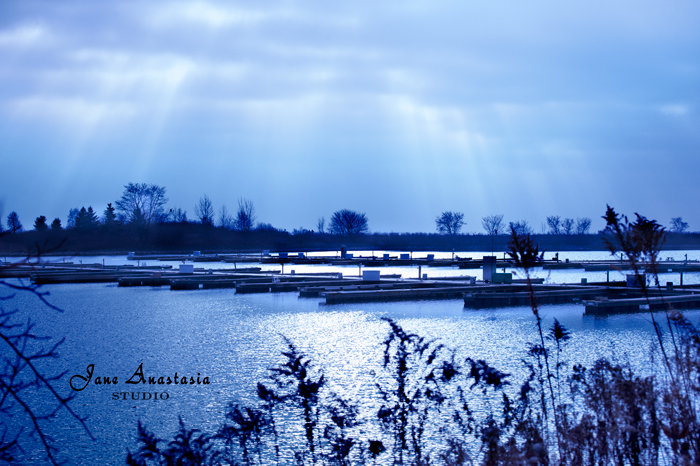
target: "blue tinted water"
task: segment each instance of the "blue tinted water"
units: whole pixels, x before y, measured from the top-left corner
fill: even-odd
[[[46,369],[84,375],[87,364],[95,364],[94,376],[119,377],[117,386],[93,385],[78,393],[73,406],[81,414],[89,417],[88,424],[97,441],[92,441],[63,416],[49,426],[71,464],[124,464],[127,448],[134,449],[137,420],[141,421],[163,438],[174,435],[179,414],[189,426],[212,431],[221,425],[229,402],[252,400],[255,383],[266,375],[266,369],[280,360],[279,354],[284,348],[283,334],[309,354],[324,372],[331,386],[346,398],[361,400],[365,414],[370,413],[377,397],[372,387],[380,371],[381,343],[389,327],[381,318],[392,317],[408,330],[437,339],[457,350],[461,356],[485,360],[516,378],[524,374],[520,362],[528,343],[537,341],[534,317],[527,307],[465,311],[462,300],[326,305],[318,299],[299,299],[295,293],[236,295],[234,290],[171,291],[167,288],[119,288],[114,284],[47,285],[51,302],[65,311],[61,313],[49,310],[34,297],[20,293],[8,304],[36,321],[36,333],[66,339],[60,350],[60,359],[44,362]],[[650,352],[654,341],[648,313],[598,318],[583,316],[583,305],[542,306],[542,315],[548,327],[555,317],[574,333],[566,354],[570,361],[589,365],[602,355],[631,363],[640,373],[651,373]],[[210,385],[147,386],[134,389],[124,383],[142,363],[146,376],[177,376],[209,377]],[[168,393],[168,400],[134,401],[113,398],[113,392],[144,391]],[[592,276],[580,270],[549,273],[552,282],[575,281]],[[438,273],[475,274],[471,271],[432,269]],[[70,393],[67,376],[59,386],[65,394]],[[685,282],[698,281],[700,274],[686,274]],[[696,324],[698,311],[687,313]]]

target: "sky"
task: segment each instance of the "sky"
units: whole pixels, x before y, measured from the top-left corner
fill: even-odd
[[[192,219],[196,202],[206,193],[217,212],[223,204],[233,211],[242,197],[253,201],[259,221],[287,229],[315,229],[318,218],[344,208],[366,213],[371,232],[435,232],[435,216],[446,210],[464,212],[465,232],[482,232],[481,217],[501,213],[507,222],[526,219],[537,233],[549,215],[593,218],[593,230],[602,229],[606,204],[631,217],[635,211],[668,226],[672,217],[682,216],[693,231],[700,231],[699,187],[700,161],[700,3],[695,0],[482,1],[224,1],[2,0],[0,4],[0,215],[16,211],[27,229],[38,215],[65,220],[71,207],[91,206],[99,212],[120,197],[126,183],[153,183],[167,188],[168,208],[183,208]]]

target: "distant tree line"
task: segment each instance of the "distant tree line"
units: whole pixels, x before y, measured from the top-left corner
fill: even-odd
[[[590,233],[591,223],[591,219],[587,217],[574,219],[570,218],[562,218],[559,216],[547,216],[548,233],[558,235],[564,234],[568,235],[575,234],[581,235]],[[465,224],[463,212],[444,211],[435,218],[437,233],[449,235],[457,235]],[[482,226],[487,235],[494,236],[504,234],[506,225],[503,219],[503,215],[490,215],[482,218]],[[534,232],[526,220],[508,222],[508,228],[513,229],[519,234],[533,234]]]
[[[467,223],[464,212],[444,211],[435,217],[436,233],[395,234],[371,232],[368,216],[363,212],[347,209],[336,210],[328,217],[320,216],[313,229],[298,227],[290,232],[259,220],[253,200],[243,197],[238,198],[236,209],[230,211],[224,203],[218,209],[206,193],[193,206],[193,217],[189,219],[187,210],[181,207],[166,208],[168,200],[166,188],[155,184],[139,183],[127,183],[118,199],[108,204],[101,214],[91,206],[74,207],[69,210],[65,226],[59,217],[50,222],[47,216],[41,215],[34,220],[33,229],[36,234],[74,236],[82,238],[73,242],[75,250],[118,250],[147,248],[153,250],[185,249],[193,247],[219,249],[223,247],[253,249],[326,249],[341,244],[350,247],[373,249],[383,248],[413,250],[502,250],[505,244],[505,231],[512,229],[519,234],[536,234],[527,220],[506,221],[502,214],[481,217],[481,225],[488,239],[478,234],[461,234]],[[591,218],[571,218],[552,215],[547,217],[539,234],[551,237],[545,241],[549,250],[565,247],[580,249],[599,248],[598,232],[591,232]],[[6,218],[7,229],[3,234],[24,232],[24,228],[17,212],[13,211]],[[5,251],[44,241],[39,236],[25,239],[5,240],[2,247]],[[670,233],[686,233],[690,225],[680,217],[671,218]],[[680,247],[692,239],[669,241]]]

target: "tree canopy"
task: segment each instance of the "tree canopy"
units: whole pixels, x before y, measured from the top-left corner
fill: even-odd
[[[23,227],[20,221],[17,213],[14,211],[8,215],[6,224],[10,232],[14,233],[22,231]]]
[[[128,183],[125,188],[121,198],[116,203],[116,207],[127,224],[134,222],[137,208],[146,224],[154,223],[160,221],[164,218],[164,206],[169,200],[165,196],[166,188],[154,184],[138,183]],[[141,216],[137,219],[141,222]]]
[[[437,231],[441,234],[455,235],[458,234],[465,223],[463,219],[464,218],[464,214],[460,212],[445,211],[435,218]]]
[[[43,216],[43,215],[36,218],[34,224],[34,229],[37,231],[47,231],[49,227],[48,226],[46,222],[47,220],[46,216]]]
[[[345,209],[335,212],[331,218],[329,228],[331,233],[337,235],[345,236],[349,235],[364,234],[369,231],[368,220],[365,214]]]
[[[234,226],[237,231],[247,232],[253,230],[256,218],[254,204],[248,199],[242,198],[238,200],[238,210],[234,220]]]

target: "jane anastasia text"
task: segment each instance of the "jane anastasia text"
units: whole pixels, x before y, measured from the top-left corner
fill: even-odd
[[[150,376],[146,377],[143,370],[143,363],[141,363],[133,374],[125,383],[136,385],[140,384],[149,385],[210,385],[210,380],[208,376],[202,378],[200,372],[195,376],[179,376],[176,371],[173,377],[167,376]],[[70,379],[70,385],[73,390],[77,391],[81,391],[87,387],[91,382],[95,385],[118,385],[118,376],[96,376],[93,382],[94,368],[94,364],[89,364],[86,370],[86,376],[75,374]]]

